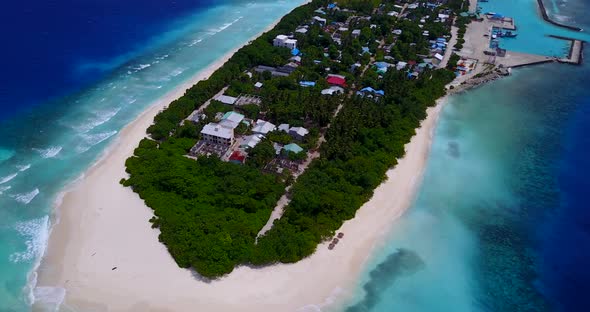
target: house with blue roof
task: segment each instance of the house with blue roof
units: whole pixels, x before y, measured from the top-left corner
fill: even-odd
[[[316,82],[310,81],[300,81],[299,84],[301,87],[314,87],[316,84]]]
[[[362,89],[358,91],[357,90],[357,95],[363,96],[373,96],[371,95],[378,96],[384,96],[385,94],[383,90],[375,90],[374,88],[370,87],[366,87]]]

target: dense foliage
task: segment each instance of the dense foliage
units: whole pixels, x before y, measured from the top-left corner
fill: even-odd
[[[131,186],[154,212],[153,225],[161,230],[160,240],[165,244],[180,267],[193,267],[201,274],[209,277],[222,275],[231,271],[235,265],[249,261],[256,234],[269,218],[272,209],[283,192],[285,186],[273,176],[260,174],[258,170],[250,167],[221,162],[217,157],[200,157],[197,161],[182,156],[195,141],[187,139],[171,139],[160,144],[145,138],[135,152],[135,157],[128,158],[126,165],[131,177],[123,182],[125,186]]]
[[[404,156],[404,146],[415,133],[415,129],[426,115],[425,111],[428,106],[434,105],[436,99],[444,95],[444,86],[454,78],[454,73],[444,70],[438,70],[413,81],[403,79],[403,73],[393,72],[386,76],[386,97],[379,102],[358,97],[350,99],[338,116],[329,130],[326,143],[322,147],[322,157],[317,161],[298,179],[293,188],[292,199],[282,218],[276,221],[273,228],[259,240],[252,262],[256,264],[264,264],[276,262],[295,262],[313,253],[318,243],[332,236],[345,220],[353,218],[357,209],[372,196],[373,190],[384,180],[386,170],[396,164],[396,159]]]

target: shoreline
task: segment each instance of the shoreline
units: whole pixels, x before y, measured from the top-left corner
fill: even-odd
[[[66,266],[56,274],[55,282],[40,277],[40,284],[46,286],[63,286],[73,295],[79,295],[66,301],[69,307],[108,309],[112,311],[143,311],[156,309],[160,311],[187,311],[192,307],[199,306],[208,311],[234,311],[239,305],[241,311],[256,311],[269,306],[283,307],[288,306],[289,310],[310,309],[331,304],[336,300],[340,303],[352,297],[357,279],[363,271],[365,262],[391,229],[391,221],[395,220],[410,206],[422,178],[437,119],[447,97],[437,100],[437,105],[428,109],[428,115],[406,148],[406,156],[400,160],[397,166],[387,172],[388,179],[377,188],[372,199],[360,208],[355,218],[346,222],[340,230],[347,234],[339,246],[330,252],[325,244],[321,244],[313,255],[295,264],[282,264],[256,269],[245,267],[236,268],[230,275],[209,283],[198,281],[189,270],[178,268],[163,244],[157,242],[157,230],[151,229],[147,219],[152,212],[135,193],[115,182],[110,186],[125,194],[127,203],[133,204],[134,214],[142,214],[145,218],[135,218],[132,223],[141,225],[140,235],[146,243],[146,235],[149,231],[150,241],[142,247],[159,260],[156,267],[137,263],[140,267],[97,268],[91,259],[103,252],[111,252],[110,256],[120,258],[133,257],[136,251],[129,250],[121,240],[108,241],[107,246],[97,247],[94,255],[81,255],[90,251],[86,237],[93,233],[103,237],[110,233],[128,229],[127,223],[105,227],[105,221],[93,214],[84,216],[84,211],[71,209],[92,193],[98,185],[95,180],[111,176],[104,172],[122,167],[122,164],[100,163],[93,172],[89,172],[84,180],[64,197],[61,223],[51,241],[61,236],[59,230],[72,233],[77,224],[80,231],[69,243],[61,245],[65,259],[52,259]],[[167,301],[160,296],[170,290],[164,285],[173,285],[175,299]],[[120,274],[124,270],[124,274],[116,282],[103,276],[109,272]],[[227,294],[239,290],[243,293],[238,297],[228,301]],[[51,264],[52,258],[59,249],[51,248],[46,258]],[[99,278],[106,288],[88,285]],[[94,208],[105,202],[90,199],[90,206]],[[391,199],[391,190],[401,193],[399,197]],[[112,153],[119,154],[120,145],[116,145]],[[114,215],[118,215],[116,207],[109,207]],[[263,289],[246,289],[251,285],[256,285]],[[154,277],[149,267],[160,272]],[[315,283],[314,289],[305,289],[311,283]],[[367,232],[367,224],[372,224],[372,230]],[[210,300],[205,303],[203,298],[197,295],[203,295]],[[95,304],[109,301],[109,305]],[[112,160],[112,155],[108,155],[105,160]],[[141,128],[134,122],[133,128]],[[141,262],[141,256],[134,259]],[[129,255],[121,255],[126,250]],[[97,242],[90,239],[91,244]]]
[[[262,308],[273,306],[295,310],[333,304],[334,300],[343,302],[352,297],[357,279],[363,271],[363,265],[391,228],[391,222],[399,217],[410,205],[414,198],[425,168],[437,119],[448,96],[439,99],[436,106],[428,109],[428,115],[405,148],[407,152],[396,167],[387,171],[388,179],[375,190],[373,197],[358,210],[355,218],[344,223],[341,229],[347,235],[335,250],[329,251],[326,244],[321,244],[313,255],[295,264],[281,264],[257,269],[241,266],[229,275],[209,283],[201,282],[188,270],[178,268],[164,245],[157,240],[159,231],[152,229],[148,220],[154,213],[131,189],[122,187],[118,181],[127,175],[124,170],[124,161],[133,151],[157,112],[199,80],[208,76],[232,56],[237,48],[152,104],[132,122],[126,126],[98,160],[71,185],[64,190],[60,205],[55,211],[60,221],[53,225],[48,247],[39,267],[38,286],[67,290],[66,305],[71,308],[93,308],[112,311],[144,311],[148,310],[168,311],[186,311],[196,306],[215,311],[235,311],[238,305],[242,311],[258,311]],[[173,288],[174,299],[162,298],[162,294],[170,294]],[[235,298],[226,298],[227,293],[242,293]],[[305,288],[312,283],[316,285],[313,290]],[[400,195],[391,199],[392,190]],[[261,289],[251,289],[251,285],[259,285]],[[372,230],[367,232],[366,228],[370,223]]]

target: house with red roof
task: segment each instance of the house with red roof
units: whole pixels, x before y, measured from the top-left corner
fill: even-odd
[[[328,75],[328,76],[326,79],[329,84],[332,85],[344,87],[346,87],[346,80],[344,76],[338,75]]]
[[[239,151],[234,151],[229,158],[229,161],[233,163],[240,164],[244,164],[246,159],[246,155],[245,155]]]

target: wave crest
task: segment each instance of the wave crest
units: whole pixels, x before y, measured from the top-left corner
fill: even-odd
[[[27,221],[19,222],[13,227],[19,234],[25,238],[26,250],[14,253],[9,256],[9,260],[14,263],[19,263],[32,260],[41,257],[45,251],[49,235],[49,216],[45,216],[40,218]]]
[[[15,178],[18,174],[19,173],[14,173],[9,175],[8,175],[4,177],[0,178],[0,184],[3,184]]]
[[[76,147],[76,151],[79,153],[83,153],[87,151],[94,146],[108,139],[117,133],[117,132],[118,131],[114,130],[112,131],[94,134],[85,134],[81,135],[83,142]]]
[[[64,148],[61,146],[54,146],[44,149],[37,148],[33,148],[33,150],[39,153],[41,157],[45,159],[49,158],[53,158],[57,156],[61,151]]]
[[[12,196],[16,201],[25,205],[30,203],[40,192],[38,188],[36,188],[30,192],[26,193],[17,194]]]

